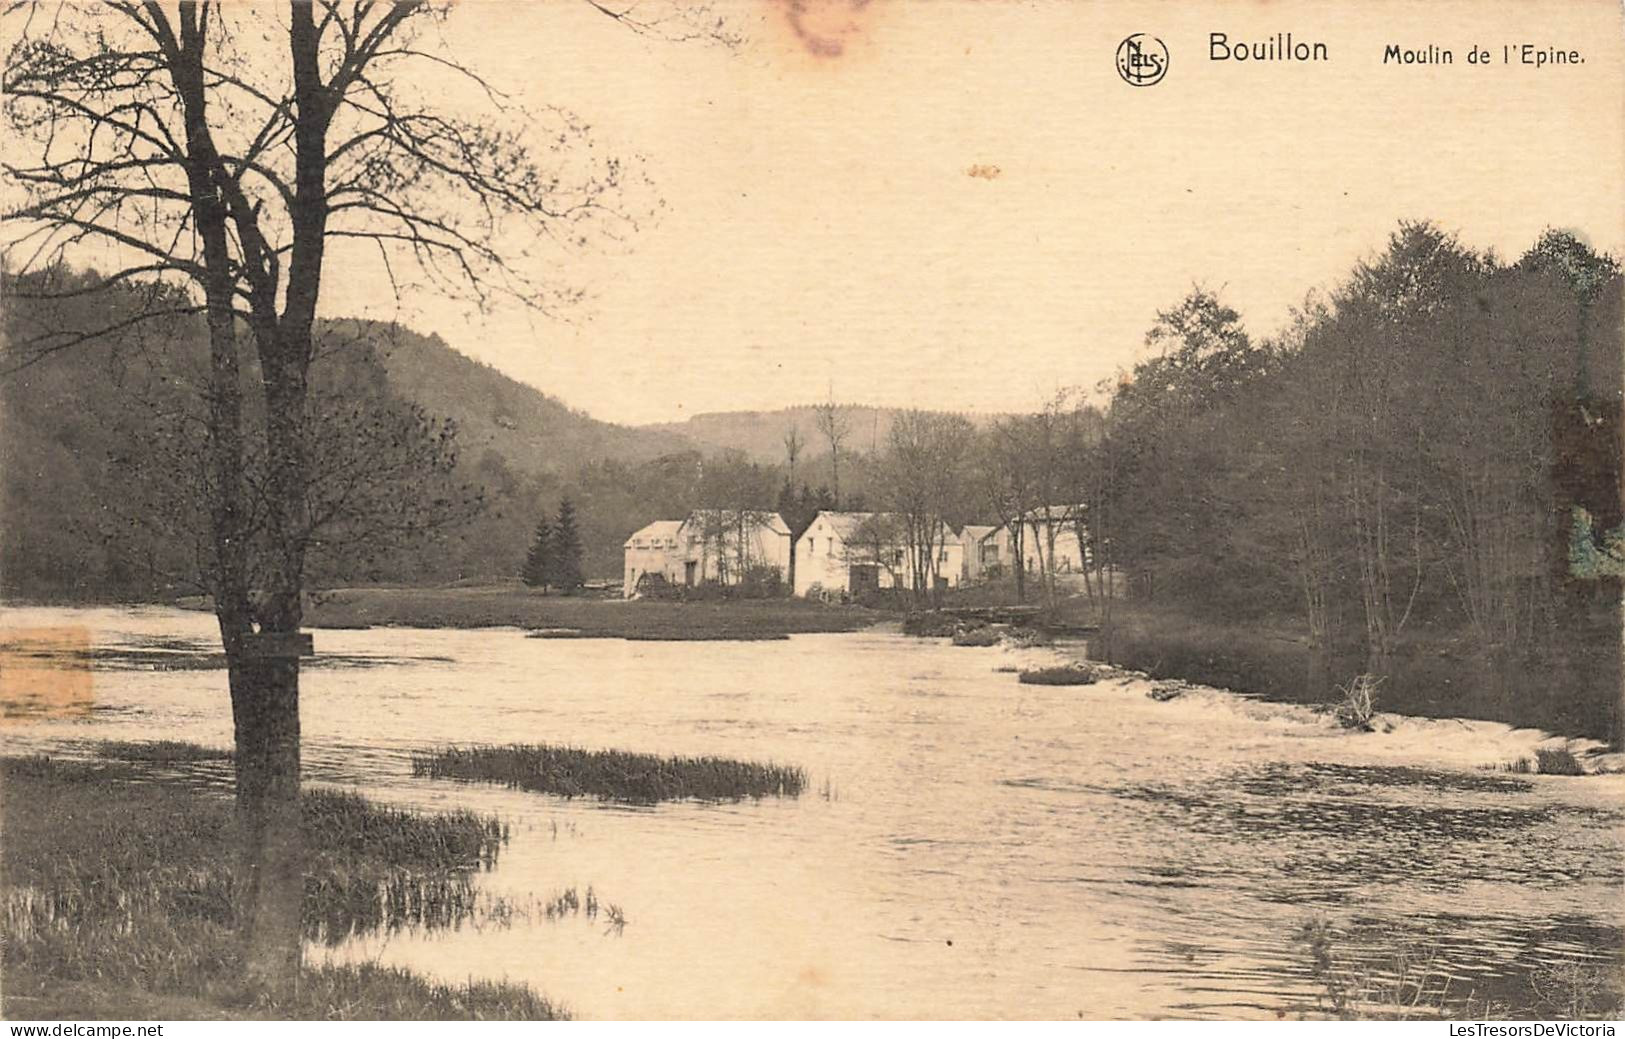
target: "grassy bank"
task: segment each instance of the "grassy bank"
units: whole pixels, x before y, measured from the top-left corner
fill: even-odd
[[[543,595],[517,584],[466,588],[351,588],[327,592],[307,611],[306,622],[313,627],[345,628],[375,626],[462,628],[510,626],[543,630],[558,636],[654,640],[761,639],[800,633],[851,632],[872,625],[883,616],[855,606],[833,606],[791,599],[683,603],[590,598]]]
[[[0,797],[3,801],[0,894],[5,921],[3,1014],[13,1019],[96,1018],[544,1019],[559,1016],[558,1009],[525,988],[495,984],[441,985],[398,970],[375,966],[307,968],[294,997],[275,1003],[244,993],[234,935],[234,819],[230,798],[178,780],[158,781],[128,763],[71,763],[36,757],[0,759]],[[478,907],[472,876],[493,862],[506,837],[497,821],[466,812],[429,816],[381,808],[353,795],[309,790],[303,807],[308,850],[304,928],[308,939],[329,941],[378,929],[449,926],[470,917]]]
[[[1419,632],[1401,645],[1380,688],[1377,710],[1411,715],[1485,719],[1579,736],[1611,738],[1620,689],[1619,631],[1573,633],[1562,657],[1542,663],[1502,667],[1497,674],[1458,632]],[[1327,703],[1337,698],[1338,687],[1366,668],[1356,650],[1334,654],[1324,675],[1315,671],[1308,639],[1288,625],[1256,622],[1230,623],[1195,617],[1161,604],[1128,601],[1115,604],[1112,626],[1091,642],[1091,654],[1119,666],[1145,671],[1155,677],[1181,679],[1293,703]]]
[[[805,785],[805,774],[800,768],[711,757],[664,757],[615,751],[588,751],[575,748],[529,745],[447,748],[413,757],[413,772],[418,776],[496,783],[532,792],[642,804],[683,799],[719,801],[772,796],[799,796]]]

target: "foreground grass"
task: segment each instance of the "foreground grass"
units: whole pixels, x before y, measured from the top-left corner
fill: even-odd
[[[175,780],[155,782],[128,764],[71,763],[38,757],[0,759],[0,795],[4,801],[0,873],[6,939],[3,950],[5,1015],[14,1019],[121,1017],[389,1019],[553,1018],[558,1009],[523,987],[480,984],[445,986],[400,971],[373,966],[308,968],[290,1001],[271,1003],[243,991],[233,924],[234,813],[229,798]],[[330,940],[379,928],[447,926],[467,917],[476,907],[471,876],[493,862],[506,836],[498,822],[469,813],[427,816],[381,808],[352,795],[311,790],[305,794],[304,813],[308,849],[304,929],[310,940]]]
[[[576,637],[668,640],[765,639],[801,633],[848,632],[870,626],[882,617],[856,606],[833,606],[793,599],[685,603],[604,599],[543,595],[517,584],[468,588],[355,588],[331,591],[306,612],[306,621],[313,627],[347,628],[373,626],[400,626],[434,628],[521,627]]]
[[[1623,1003],[1618,942],[1600,941],[1597,955],[1579,960],[1562,955],[1541,956],[1538,965],[1520,964],[1474,983],[1463,982],[1438,944],[1397,934],[1364,936],[1363,948],[1351,940],[1353,936],[1321,915],[1306,919],[1293,939],[1305,957],[1308,974],[1315,984],[1318,1009],[1327,1016],[1347,1020],[1607,1020],[1617,1018]],[[1532,944],[1539,949],[1539,938],[1531,937]]]
[[[538,745],[455,747],[413,756],[413,775],[495,783],[533,792],[642,804],[681,799],[720,801],[771,796],[799,796],[805,785],[805,773],[799,768],[710,757],[665,757],[616,751],[589,751],[576,748]]]

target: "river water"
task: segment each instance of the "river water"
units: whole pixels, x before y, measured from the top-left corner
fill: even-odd
[[[1509,979],[1573,962],[1615,970],[1625,918],[1625,788],[1620,777],[1513,776],[1487,768],[1525,754],[1537,736],[1475,721],[1403,722],[1391,733],[1346,733],[1306,710],[1206,691],[1158,704],[1135,679],[1078,687],[1022,686],[1008,669],[1051,660],[1055,651],[961,648],[880,631],[763,642],[668,643],[528,638],[517,630],[317,631],[318,660],[305,671],[303,706],[307,782],[349,787],[390,804],[497,812],[511,823],[512,841],[481,886],[523,909],[510,920],[357,938],[309,956],[397,964],[454,982],[474,978],[523,980],[584,1018],[751,1017],[1272,1017],[1313,1012],[1321,988],[1297,931],[1316,918],[1331,926],[1340,955],[1382,977],[1396,949],[1411,948],[1453,995],[1504,996]],[[17,609],[6,611],[0,639],[80,648],[94,662],[86,680],[62,681],[60,660],[10,658],[0,739],[8,751],[85,752],[92,740],[176,738],[227,748],[232,732],[212,617],[170,609]],[[809,788],[799,799],[629,808],[410,776],[411,751],[450,744],[518,742],[770,760],[805,768]],[[588,886],[625,924],[576,912],[549,919],[540,902]]]

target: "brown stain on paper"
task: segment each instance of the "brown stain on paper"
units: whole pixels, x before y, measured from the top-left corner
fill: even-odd
[[[873,0],[775,0],[777,16],[768,19],[770,27],[780,29],[791,46],[821,60],[839,59],[868,31],[874,11]]]
[[[94,677],[90,660],[91,639],[89,629],[81,624],[47,627],[0,629],[0,726],[10,726],[46,719],[88,716],[94,703]]]

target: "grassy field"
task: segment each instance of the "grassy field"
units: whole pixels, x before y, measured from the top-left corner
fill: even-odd
[[[0,857],[0,910],[4,916],[4,1015],[11,1019],[397,1019],[546,1019],[562,1016],[556,1007],[524,987],[497,984],[440,985],[402,971],[372,965],[306,968],[296,995],[276,1003],[243,991],[233,924],[233,805],[221,793],[177,780],[156,781],[131,763],[74,763],[36,757],[0,759],[4,828]],[[348,794],[308,790],[304,803],[307,861],[304,931],[310,940],[329,941],[382,928],[451,926],[471,917],[479,907],[472,877],[495,860],[507,836],[498,821],[466,812],[430,816],[383,808]]]
[[[306,613],[307,625],[317,628],[392,626],[436,628],[519,627],[542,631],[553,637],[622,638],[644,640],[738,640],[779,638],[790,634],[855,631],[885,619],[886,615],[854,606],[836,606],[791,599],[683,603],[543,595],[518,584],[461,588],[349,588],[323,593]]]
[[[420,776],[497,783],[533,792],[641,804],[684,799],[721,801],[770,796],[799,796],[805,785],[805,773],[799,768],[710,757],[665,757],[616,751],[590,751],[567,747],[517,745],[459,748],[453,747],[413,756],[413,773]]]

